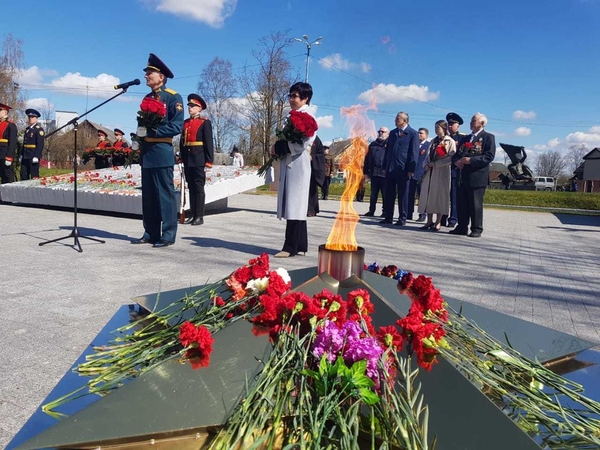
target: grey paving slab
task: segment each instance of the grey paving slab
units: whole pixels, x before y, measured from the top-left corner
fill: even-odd
[[[5,446],[115,311],[135,296],[201,284],[223,278],[248,259],[264,251],[273,254],[281,249],[286,222],[275,219],[276,197],[255,195],[238,195],[230,198],[228,212],[208,216],[202,227],[180,226],[176,245],[162,249],[130,245],[128,240],[142,235],[141,219],[89,214],[79,214],[80,231],[85,235],[107,240],[105,245],[82,239],[83,254],[65,245],[70,241],[39,247],[39,242],[68,235],[74,222],[70,212],[0,204],[0,253],[3,261],[0,282],[0,446]],[[448,235],[446,229],[439,233],[418,230],[420,224],[409,222],[406,227],[380,226],[377,219],[362,219],[356,230],[358,243],[366,248],[366,261],[391,264],[432,277],[443,294],[546,326],[595,342],[600,343],[600,217],[486,209],[484,215],[485,234],[479,239]],[[337,201],[321,202],[322,213],[308,221],[310,251],[305,255],[271,262],[288,270],[317,266],[317,246],[326,241],[339,205]],[[369,208],[365,202],[354,205],[361,215]]]

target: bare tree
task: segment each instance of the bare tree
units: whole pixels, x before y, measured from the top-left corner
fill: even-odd
[[[47,99],[45,99],[44,103],[40,104],[37,108],[41,115],[40,120],[47,136],[52,130],[51,128],[55,118],[55,106]],[[54,142],[56,138],[56,134],[53,135],[45,139],[45,156],[47,160],[51,160],[51,157],[54,157]]]
[[[559,151],[549,151],[544,153],[539,154],[536,160],[535,171],[538,176],[547,176],[556,178],[563,172],[567,165],[565,158]]]
[[[568,152],[566,156],[565,156],[570,172],[574,172],[583,162],[583,158],[589,151],[585,144],[574,144],[569,146]]]
[[[3,42],[2,49],[0,56],[0,102],[6,103],[13,108],[13,118],[17,123],[19,130],[23,127],[25,123],[24,117],[21,112],[24,110],[25,102],[25,98],[18,83],[18,77],[19,73],[24,67],[24,56],[22,50],[22,41],[14,38],[10,33]]]
[[[240,110],[247,120],[247,128],[249,132],[249,146],[252,151],[258,152],[260,163],[264,162],[269,158],[271,146],[274,142],[275,128],[281,125],[284,115],[284,106],[286,102],[286,96],[293,81],[291,74],[291,64],[286,54],[286,49],[292,42],[287,32],[275,32],[259,39],[259,49],[252,52],[258,68],[254,69],[248,65],[244,67],[243,74],[240,78],[240,83],[245,99],[245,105]]]
[[[198,84],[198,92],[207,102],[207,108],[206,112],[213,125],[213,134],[216,152],[222,152],[230,148],[232,143],[237,139],[237,135],[239,131],[239,117],[234,102],[234,98],[237,92],[237,82],[234,76],[231,62],[215,57],[203,70],[201,74],[201,79]]]

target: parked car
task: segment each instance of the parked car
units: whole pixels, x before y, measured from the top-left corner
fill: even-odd
[[[556,182],[555,178],[551,177],[540,176],[535,178],[535,189],[537,190],[552,191],[556,190]]]

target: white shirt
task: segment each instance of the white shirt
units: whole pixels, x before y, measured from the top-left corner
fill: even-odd
[[[244,162],[242,154],[238,153],[236,154],[234,154],[233,159],[232,166],[236,168],[241,168],[244,166]]]

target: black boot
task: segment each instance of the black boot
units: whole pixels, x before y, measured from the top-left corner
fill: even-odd
[[[194,207],[195,212],[193,221],[190,223],[193,225],[201,225],[205,222],[203,220],[205,205],[205,194],[206,193],[202,192],[197,194],[195,198],[195,209]]]
[[[191,224],[193,221],[195,217],[196,208],[195,199],[196,196],[190,191],[189,196],[190,194],[190,215],[184,222],[184,224]]]

